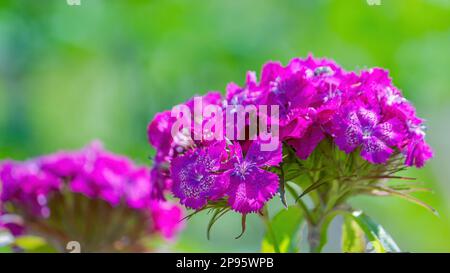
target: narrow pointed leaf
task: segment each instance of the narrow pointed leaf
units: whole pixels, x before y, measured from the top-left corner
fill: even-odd
[[[208,224],[207,231],[207,238],[209,241],[210,237],[211,230],[213,226],[217,221],[219,219],[229,211],[229,209],[227,208],[222,208],[218,209],[215,209],[214,213]]]
[[[373,188],[375,190],[383,191],[389,193],[389,194],[397,196],[409,201],[417,204],[427,209],[435,215],[437,216],[439,215],[436,209],[435,209],[429,205],[422,201],[414,197],[403,192],[397,191],[389,188],[383,187],[377,187],[373,186],[375,187],[370,187]]]
[[[307,194],[312,191],[327,183],[327,182],[318,181],[316,182],[310,186],[301,194],[297,197],[296,201],[300,199]]]
[[[242,215],[241,224],[242,227],[241,234],[240,234],[234,239],[238,239],[245,233],[246,227],[246,214],[244,214]]]
[[[281,202],[286,209],[288,207],[287,204],[285,193],[285,174],[283,168],[283,164],[282,164],[280,169],[281,171],[279,182],[279,193],[281,201]]]

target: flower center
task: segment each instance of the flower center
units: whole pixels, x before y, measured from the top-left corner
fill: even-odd
[[[245,161],[241,162],[243,163],[235,163],[234,166],[234,170],[233,175],[240,176],[238,177],[244,178],[249,172],[252,167],[254,167],[254,163]]]
[[[333,75],[334,72],[333,71],[329,66],[319,66],[321,67],[317,67],[314,71],[314,76],[323,76],[321,75],[329,76]]]
[[[276,94],[277,95],[283,94],[284,92],[283,87],[282,89],[281,78],[279,77],[278,76],[275,80],[270,82],[270,91]]]
[[[323,100],[324,100],[325,103],[332,100],[333,99],[339,96],[341,96],[341,91],[337,89],[333,89],[330,85],[330,87]]]
[[[204,175],[200,173],[196,173],[194,177],[194,180],[198,181],[196,182],[201,182],[202,178],[203,180]]]
[[[363,129],[363,138],[366,139],[371,137],[372,135],[372,128],[366,127],[364,128]]]

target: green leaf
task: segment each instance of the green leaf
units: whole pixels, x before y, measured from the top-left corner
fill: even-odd
[[[207,239],[210,240],[210,238],[211,230],[213,226],[217,221],[218,220],[227,213],[230,209],[225,207],[226,208],[220,208],[214,209],[214,213],[208,224],[207,229]]]
[[[427,209],[434,214],[434,215],[439,216],[437,210],[432,207],[424,202],[412,196],[397,190],[379,186],[371,186],[373,187],[369,187],[369,188],[380,191],[388,193],[388,194],[400,197],[406,200],[419,205]]]
[[[365,214],[360,211],[354,211],[356,212],[346,214],[347,216],[351,216],[354,220],[361,228],[364,232],[367,237],[372,244],[376,252],[384,253],[385,252],[400,252],[400,249],[390,235],[386,232],[382,226],[374,221],[369,217]]]
[[[352,217],[346,216],[344,219],[342,229],[342,234],[341,247],[343,252],[352,253],[360,253],[365,251],[366,247],[365,237],[364,232],[356,221]]]
[[[317,252],[321,252],[323,248],[326,244],[328,240],[328,230],[329,226],[335,217],[340,214],[344,214],[347,212],[339,210],[334,210],[327,214],[322,221],[321,225],[320,242],[319,246],[318,247]]]
[[[11,253],[13,252],[11,248],[8,246],[0,246],[0,253]]]
[[[290,181],[300,176],[304,171],[303,169],[299,168],[298,164],[296,162],[288,161],[284,162],[282,168],[283,168],[284,176],[285,181]]]
[[[295,206],[291,206],[286,210],[282,210],[277,214],[273,218],[269,223],[270,228],[266,233],[263,240],[262,245],[262,252],[268,253],[276,252],[276,249],[283,253],[290,252],[296,252],[297,247],[296,246],[297,242],[295,240],[296,236],[300,230],[301,225],[303,220],[303,215],[302,211],[299,207]]]
[[[316,182],[315,182],[309,186],[309,187],[304,190],[302,194],[301,194],[297,197],[296,202],[304,196],[310,192],[318,188],[323,185],[327,184],[326,180],[325,182],[324,182],[320,180]]]
[[[303,174],[305,170],[301,165],[298,160],[299,160],[291,146],[286,144],[283,144],[283,162],[280,169],[282,170],[285,182],[290,181],[291,181],[296,178]]]
[[[242,226],[241,233],[236,237],[235,238],[235,239],[239,239],[245,232],[246,228],[246,214],[243,214],[241,220],[241,228]]]
[[[285,177],[285,173],[283,168],[283,164],[282,163],[280,167],[279,184],[279,194],[281,202],[286,209],[288,207],[286,199],[285,183],[286,183]]]
[[[37,236],[23,236],[16,238],[15,243],[18,247],[22,248],[25,252],[36,253],[40,253],[44,252],[47,253],[56,252],[56,250],[51,246],[47,243],[45,239]]]

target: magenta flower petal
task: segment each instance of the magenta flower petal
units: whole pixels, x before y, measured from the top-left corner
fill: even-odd
[[[291,139],[286,142],[292,146],[295,150],[298,157],[303,160],[306,160],[316,147],[325,137],[325,135],[320,127],[316,125],[312,125],[308,129],[302,137],[298,139]]]
[[[15,197],[17,193],[20,189],[20,186],[18,181],[14,178],[13,174],[13,170],[15,166],[17,163],[7,160],[9,161],[5,161],[1,162],[0,167],[0,182],[2,186],[0,194],[1,200],[1,202],[5,202],[10,200]]]
[[[169,169],[165,167],[161,166],[161,164],[157,162],[155,162],[155,164],[151,170],[150,175],[151,187],[152,185],[151,197],[158,200],[165,200],[164,195],[164,191],[170,189],[172,185],[172,180],[171,178]]]
[[[405,164],[408,166],[415,166],[419,168],[423,167],[426,161],[433,157],[433,152],[431,148],[423,139],[424,138],[416,138],[418,139],[414,139],[407,145],[406,150],[406,155]]]
[[[239,144],[234,145],[232,162],[233,167],[224,174],[229,175],[229,186],[227,191],[230,206],[236,211],[243,213],[255,212],[261,209],[266,202],[275,195],[278,189],[278,183],[279,179],[277,175],[271,172],[261,169],[262,167],[278,165],[282,160],[282,149],[281,145],[274,151],[267,152],[261,150],[261,141],[254,141],[247,152],[244,159]]]
[[[141,167],[131,171],[128,178],[124,182],[124,193],[126,197],[126,202],[129,207],[136,209],[143,209],[149,205],[152,188],[150,171],[146,167]]]
[[[69,185],[71,191],[76,193],[80,193],[90,198],[98,198],[98,191],[96,187],[95,186],[95,182],[90,180],[87,178],[81,175],[79,175],[72,179]]]
[[[375,112],[368,110],[364,108],[359,108],[356,113],[359,123],[362,128],[371,128],[375,127],[378,123],[379,118]]]
[[[389,158],[402,152],[406,158],[405,164],[421,167],[433,154],[424,139],[423,120],[417,117],[414,106],[404,98],[401,91],[394,86],[387,70],[377,68],[355,72],[347,72],[332,60],[315,58],[310,54],[306,59],[294,58],[286,67],[278,62],[268,62],[263,66],[259,83],[254,72],[248,72],[243,86],[231,82],[227,85],[225,101],[218,92],[209,92],[201,98],[203,105],[213,104],[221,108],[223,117],[235,113],[242,106],[268,106],[269,113],[258,113],[258,121],[265,121],[271,129],[279,128],[278,136],[280,143],[289,145],[295,149],[297,157],[303,160],[307,160],[323,139],[333,140],[337,147],[347,153],[360,153],[361,157],[373,164],[382,164],[388,162]],[[270,172],[271,167],[279,165],[282,161],[281,145],[274,151],[265,152],[261,150],[261,140],[254,140],[253,130],[249,130],[250,117],[246,117],[244,122],[228,119],[224,120],[227,145],[220,148],[216,147],[216,141],[195,139],[187,145],[176,146],[167,134],[170,123],[163,114],[156,116],[149,127],[149,140],[156,149],[155,167],[152,172],[152,184],[170,184],[171,180],[173,194],[189,207],[197,209],[218,198],[228,197],[230,205],[234,210],[244,213],[257,211],[276,193],[278,182],[277,176]],[[246,139],[236,141],[230,137],[231,130],[237,133],[245,133]],[[274,117],[271,106],[279,106],[279,115]],[[167,175],[167,169],[161,166],[171,163],[170,175]],[[194,100],[191,99],[184,104],[192,109]],[[264,130],[261,125],[257,133]]]
[[[373,135],[378,138],[382,140],[387,144],[391,146],[395,146],[401,142],[402,141],[405,134],[405,129],[403,123],[399,120],[395,118],[390,120],[383,123],[378,124],[374,129]]]
[[[84,174],[88,180],[95,181],[92,185],[95,189],[97,191],[98,197],[108,202],[113,205],[118,205],[121,201],[124,191],[124,183],[128,178],[133,167],[132,161],[124,157],[103,152],[98,155],[92,163],[94,168],[89,168],[88,164],[84,170]]]
[[[347,153],[362,145],[361,154],[362,157],[372,163],[385,163],[394,150],[390,147],[399,144],[403,137],[402,133],[404,131],[403,126],[396,118],[385,122],[379,123],[380,119],[376,112],[362,107],[357,107],[356,110],[351,110],[346,114],[344,109],[344,120],[338,115],[338,128],[335,138],[335,142],[339,148]]]
[[[335,139],[335,142],[339,148],[347,153],[350,153],[362,143],[363,134],[362,130],[358,126],[351,124],[349,124],[349,125],[342,129]]]
[[[42,169],[50,172],[58,176],[65,177],[71,177],[75,176],[80,168],[84,163],[85,158],[82,155],[82,153],[66,152],[57,153],[39,158],[40,165]]]
[[[171,173],[173,181],[172,191],[176,197],[180,198],[180,202],[191,208],[198,209],[205,205],[209,197],[220,195],[225,187],[224,184],[228,182],[224,175],[219,173],[221,165],[220,157],[222,146],[218,147],[213,146],[206,148],[199,148],[177,157],[172,160],[171,167]]]
[[[281,63],[279,62],[275,62],[271,61],[264,64],[264,65],[261,72],[261,80],[260,84],[263,85],[268,85],[280,75],[282,74],[284,69]]]
[[[228,192],[229,198],[229,203],[233,210],[244,214],[259,211],[264,205],[268,201],[276,194],[279,184],[279,179],[276,174],[254,167],[250,167],[249,169],[245,169],[242,165],[241,168],[236,170],[231,174],[230,185]]]
[[[89,206],[83,204],[92,204],[90,199],[102,199],[112,206],[124,206],[142,215],[143,221],[135,224],[139,227],[145,227],[148,223],[149,217],[152,213],[152,202],[160,202],[153,199],[154,186],[149,168],[139,167],[126,157],[110,153],[102,149],[101,144],[95,142],[81,151],[69,152],[60,152],[23,162],[4,161],[0,163],[0,220],[0,224],[12,229],[9,221],[5,222],[5,213],[19,213],[25,221],[24,228],[34,229],[26,224],[31,219],[36,222],[43,221],[43,223],[53,216],[53,209],[59,206],[74,206],[78,207],[69,215],[54,214],[60,217],[85,217],[84,211],[91,208],[87,207],[81,209],[77,206]],[[181,227],[178,223],[181,217],[181,212],[180,208],[172,206],[168,203],[161,201],[161,206],[158,207],[153,219],[155,226],[164,236],[171,237]],[[105,212],[105,217],[110,217],[114,210]],[[59,220],[49,225],[50,231],[54,224],[58,224]],[[60,226],[62,231],[67,227]],[[97,214],[98,208],[93,208]],[[103,209],[111,209],[107,206]],[[101,221],[99,218],[93,221]]]
[[[256,140],[252,142],[252,143],[247,152],[245,161],[254,163],[257,167],[272,166],[277,166],[282,160],[282,147],[281,142],[278,146],[274,151],[262,151],[261,142],[262,141]]]
[[[312,120],[306,118],[302,116],[297,116],[299,117],[294,118],[290,123],[285,126],[280,127],[280,140],[284,140],[292,138],[301,138],[305,133],[312,123]]]
[[[151,201],[150,209],[154,231],[160,232],[165,238],[170,239],[174,237],[184,226],[184,222],[182,221],[183,215],[183,211],[179,206],[169,202],[163,201]]]
[[[0,179],[2,191],[1,200],[3,202],[21,203],[22,204],[35,215],[46,218],[50,216],[50,211],[48,207],[48,203],[47,196],[51,193],[59,191],[62,186],[62,181],[57,177],[50,173],[42,171],[35,160],[31,160],[24,162],[16,162],[8,161],[0,163]]]
[[[161,113],[157,113],[154,118],[148,126],[147,131],[149,141],[153,147],[157,148],[157,153],[156,157],[160,160],[164,160],[169,154],[172,146],[173,140],[171,132],[171,129],[175,119],[171,117],[171,111],[166,111]]]
[[[365,159],[372,163],[378,164],[381,163],[385,163],[390,156],[393,152],[393,149],[389,148],[384,142],[379,139],[375,137],[364,138],[361,152],[361,156]]]

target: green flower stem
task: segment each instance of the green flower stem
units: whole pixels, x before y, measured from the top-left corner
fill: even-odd
[[[276,237],[270,222],[270,219],[268,211],[267,206],[264,206],[263,212],[264,213],[260,214],[262,219],[266,226],[268,233],[270,236],[272,240],[275,252],[278,253],[282,252],[280,250],[279,244]]]
[[[320,252],[321,244],[321,230],[323,215],[319,215],[318,211],[315,213],[307,207],[305,203],[301,199],[297,199],[297,203],[304,213],[308,228],[308,235],[307,240],[310,248],[310,252],[317,253],[315,252]],[[288,190],[295,199],[298,195],[296,191],[290,185],[286,184]]]
[[[315,223],[315,219],[314,219],[305,203],[300,199],[299,200],[298,198],[297,203],[304,213],[306,218],[308,222]],[[293,187],[286,183],[286,187],[293,197],[296,198],[298,197],[298,194]]]
[[[335,152],[336,148],[331,141],[323,141],[318,148],[320,155],[312,154],[308,160],[304,161],[300,160],[296,155],[294,150],[289,145],[285,144],[286,151],[292,161],[298,168],[304,176],[304,181],[292,180],[304,190],[303,195],[307,194],[310,197],[312,202],[311,206],[307,206],[299,197],[299,195],[293,187],[283,180],[285,186],[290,193],[296,200],[297,205],[301,208],[304,213],[308,229],[307,241],[310,248],[310,252],[320,252],[326,240],[326,230],[328,226],[327,218],[338,207],[344,203],[350,193],[347,184],[355,179],[354,174],[346,169],[353,169],[354,162],[353,158],[345,158],[346,162],[341,162],[341,158]],[[282,177],[285,172],[281,172]]]
[[[315,225],[310,223],[308,225],[308,242],[311,254],[312,253],[318,253],[320,252],[321,238],[321,221]]]

